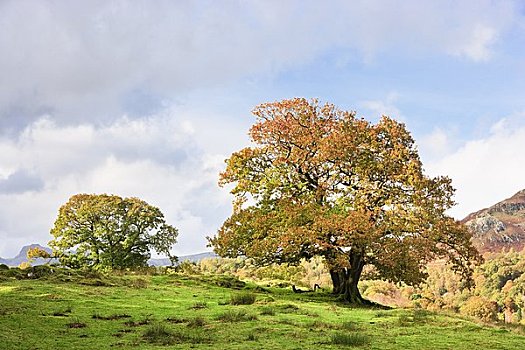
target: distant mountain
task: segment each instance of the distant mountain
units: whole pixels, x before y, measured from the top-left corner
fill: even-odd
[[[48,252],[53,253],[51,249],[47,247],[44,247],[38,244],[32,244],[23,247],[20,251],[15,257],[11,258],[3,259],[5,258],[0,258],[0,264],[5,264],[9,266],[17,266],[21,263],[27,261],[27,252],[29,249],[37,247],[43,249]],[[31,264],[36,265],[40,265],[45,263],[49,261],[49,259],[38,258]]]
[[[47,247],[44,247],[38,244],[32,244],[23,247],[18,254],[13,258],[0,258],[0,264],[5,264],[9,266],[17,266],[21,263],[27,261],[27,252],[30,248],[38,247],[45,250],[50,253],[52,253],[51,249]],[[198,262],[206,258],[212,258],[218,256],[212,252],[204,252],[204,253],[182,256],[179,257],[179,262],[186,261],[194,262]],[[149,265],[156,266],[167,266],[171,265],[170,259],[166,258],[160,259],[150,259],[148,262]],[[49,259],[37,258],[31,265],[40,265],[48,262]]]
[[[206,252],[202,253],[190,255],[180,256],[178,258],[179,263],[185,261],[193,262],[195,263],[199,262],[204,259],[209,258],[213,258],[218,257],[215,253],[211,252]],[[148,262],[149,265],[154,266],[168,266],[172,264],[168,258],[163,258],[161,259],[150,259]]]
[[[482,252],[496,252],[505,249],[513,248],[520,251],[525,245],[525,190],[521,190],[513,196],[494,205],[488,208],[483,209],[469,215],[461,221],[473,232],[473,244]]]

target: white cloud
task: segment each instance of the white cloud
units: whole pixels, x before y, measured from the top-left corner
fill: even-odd
[[[516,192],[525,188],[525,137],[525,114],[519,114],[510,119],[501,121],[495,124],[488,136],[467,142],[460,148],[437,161],[427,163],[428,172],[432,175],[446,175],[452,178],[453,186],[457,188],[456,199],[458,205],[451,210],[451,214],[459,218],[463,218],[468,214],[494,204],[512,195]]]
[[[218,5],[205,2],[141,1],[93,1],[87,2],[7,1],[0,4],[0,52],[0,121],[3,127],[23,128],[43,113],[51,113],[58,122],[77,120],[103,120],[127,113],[131,116],[155,113],[192,89],[222,85],[250,75],[265,76],[289,67],[299,66],[334,48],[352,49],[367,59],[388,51],[408,56],[416,52],[458,55],[476,61],[489,60],[495,43],[512,25],[519,13],[514,2],[495,2],[487,0],[455,1],[363,1],[335,1],[327,3],[295,1],[222,2]]]
[[[386,96],[385,100],[369,100],[363,101],[359,104],[364,108],[370,110],[375,118],[378,118],[384,115],[395,119],[402,122],[405,121],[400,111],[395,104],[399,97],[399,94],[395,92],[391,92]]]
[[[435,161],[448,155],[460,146],[460,141],[457,137],[456,131],[449,129],[445,129],[437,127],[429,134],[422,136],[417,142],[421,158],[426,161]]]
[[[0,194],[0,256],[10,255],[23,245],[35,242],[44,244],[51,239],[49,232],[60,206],[66,202],[71,195],[78,193],[110,193],[125,196],[136,196],[161,209],[169,222],[180,229],[179,243],[175,247],[175,252],[180,254],[204,251],[206,245],[205,236],[212,235],[228,214],[230,209],[230,199],[225,192],[217,187],[218,174],[223,167],[223,152],[237,142],[233,139],[228,140],[225,147],[208,151],[198,143],[199,131],[192,128],[188,121],[179,117],[176,111],[168,110],[161,114],[138,120],[131,120],[125,117],[103,127],[95,127],[91,125],[63,126],[57,125],[50,116],[38,120],[27,127],[16,140],[6,137],[0,138],[0,162],[5,179],[0,181],[16,181],[21,184],[19,192],[12,186]],[[42,182],[35,183],[35,178]]]
[[[489,60],[492,54],[491,48],[496,40],[497,31],[491,27],[477,24],[472,30],[472,33],[470,39],[456,50],[457,55],[463,55],[470,58],[475,61],[485,61]]]
[[[57,210],[72,194],[80,192],[104,192],[138,196],[160,207],[181,231],[180,252],[201,250],[204,235],[210,234],[229,212],[229,196],[216,187],[217,175],[229,153],[249,143],[246,133],[251,120],[241,118],[239,110],[246,114],[244,92],[232,89],[227,101],[218,101],[214,88],[222,93],[241,79],[274,76],[290,68],[297,68],[321,56],[341,51],[352,57],[334,61],[342,65],[371,60],[386,52],[401,56],[424,55],[450,55],[477,62],[490,60],[502,39],[511,30],[519,14],[514,1],[494,2],[489,0],[447,1],[335,1],[327,3],[315,1],[225,1],[220,3],[167,1],[116,1],[64,2],[28,0],[0,2],[0,186],[0,199],[0,256],[32,241],[46,242]],[[434,163],[434,170],[449,174],[448,167],[457,165],[457,178],[466,172],[462,155],[478,152],[489,158],[492,147],[483,154],[483,142],[496,142],[503,131],[496,128],[490,138],[469,143],[460,151]],[[366,101],[362,105],[377,114],[387,114],[397,119],[402,118],[397,107],[398,94],[392,93],[382,99]],[[442,157],[450,138],[437,129],[425,142],[436,157]],[[222,106],[222,111],[211,111],[207,105]]]

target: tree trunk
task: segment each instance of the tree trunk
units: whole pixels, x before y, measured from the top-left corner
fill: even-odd
[[[339,295],[344,300],[350,303],[365,305],[371,305],[372,303],[362,297],[358,288],[358,283],[364,266],[364,262],[361,254],[351,253],[349,258],[350,266],[351,267],[338,269],[330,269],[330,274],[333,285],[333,294]]]

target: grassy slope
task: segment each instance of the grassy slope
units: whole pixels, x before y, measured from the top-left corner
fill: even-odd
[[[525,344],[525,336],[497,327],[483,326],[461,318],[412,310],[380,310],[348,307],[334,302],[328,294],[295,294],[290,291],[279,289],[262,290],[252,286],[246,287],[258,295],[254,305],[237,306],[226,304],[237,290],[217,286],[211,277],[209,281],[181,276],[142,276],[137,277],[113,278],[114,286],[93,286],[76,283],[47,280],[9,280],[0,282],[0,349],[108,349],[112,347],[120,349],[190,349],[338,349],[342,347],[333,343],[333,337],[340,338],[346,335],[366,335],[362,348],[382,349],[519,349]],[[152,344],[142,335],[155,326],[172,334],[158,339],[171,345]],[[70,328],[69,324],[84,324],[85,328]],[[221,315],[232,320],[220,320]],[[235,320],[235,315],[245,320]],[[250,316],[258,318],[249,321]]]

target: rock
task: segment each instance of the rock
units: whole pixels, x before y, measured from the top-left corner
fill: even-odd
[[[473,244],[482,252],[495,252],[512,248],[516,250],[521,250],[525,245],[525,189],[517,193],[513,196],[490,207],[476,212],[469,215],[461,221],[473,232]]]

